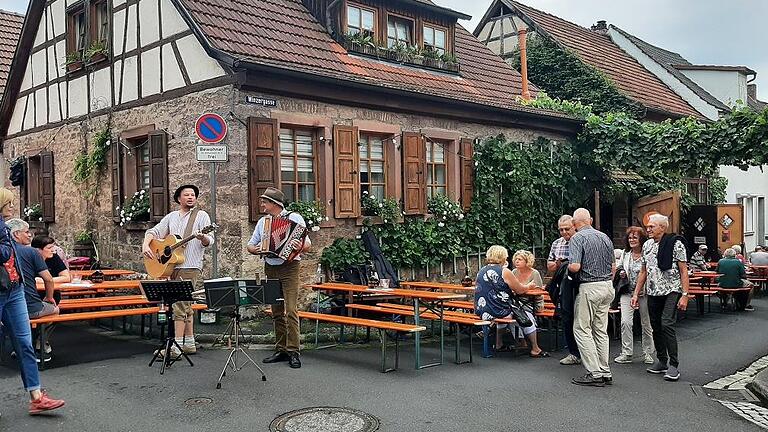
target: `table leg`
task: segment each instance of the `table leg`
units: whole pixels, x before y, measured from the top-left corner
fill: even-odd
[[[319,320],[316,320],[315,333],[315,339],[314,348],[317,349],[319,341]],[[319,313],[320,295],[320,291],[318,288],[317,292],[316,301],[316,313]]]
[[[444,364],[444,313],[443,300],[438,301],[439,306],[440,328],[440,364]]]
[[[420,332],[416,331],[418,332],[414,332],[415,350],[415,367],[417,370],[421,368],[420,355]],[[420,324],[420,312],[419,299],[415,297],[413,301],[414,307],[414,324],[419,327]]]

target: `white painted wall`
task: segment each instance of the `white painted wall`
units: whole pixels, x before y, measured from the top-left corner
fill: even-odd
[[[225,72],[217,61],[207,55],[207,54],[195,36],[190,35],[181,39],[177,43],[181,56],[187,66],[187,70],[191,82],[195,83],[225,75]]]
[[[167,44],[162,47],[162,59],[163,81],[163,92],[182,87],[185,85],[182,73],[171,45]]]
[[[160,23],[158,5],[157,0],[144,0],[139,2],[139,19],[141,23],[141,42],[142,46],[146,46],[158,41],[160,38]]]
[[[733,106],[739,101],[745,102],[747,97],[746,88],[746,75],[740,72],[734,71],[692,70],[682,70],[680,71],[726,105]]]
[[[748,250],[754,250],[755,244],[765,244],[765,239],[757,239],[758,225],[761,224],[765,227],[766,221],[757,217],[758,211],[758,205],[757,197],[764,197],[768,196],[768,167],[763,167],[763,171],[758,167],[750,167],[746,172],[736,167],[730,166],[720,166],[720,175],[728,178],[728,185],[726,191],[726,203],[739,203],[739,197],[751,196],[754,197],[753,213],[754,234],[745,234],[745,245]],[[747,217],[745,213],[745,222]]]
[[[152,95],[160,93],[160,76],[161,72],[160,61],[160,47],[141,53],[142,70],[141,68],[142,97],[146,97]]]
[[[609,27],[608,35],[620,48],[626,52],[641,64],[646,69],[656,76],[673,91],[680,96],[702,115],[711,120],[716,120],[720,117],[718,109],[706,102],[687,86],[666,70],[663,66],[659,64],[635,45],[632,41],[616,30]]]

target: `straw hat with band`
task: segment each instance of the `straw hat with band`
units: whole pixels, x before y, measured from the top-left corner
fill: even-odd
[[[268,187],[260,197],[280,206],[280,207],[285,208],[285,204],[286,198],[284,194],[281,190],[272,187]]]

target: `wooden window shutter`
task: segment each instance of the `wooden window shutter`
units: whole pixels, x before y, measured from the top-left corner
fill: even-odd
[[[277,119],[249,117],[248,138],[248,188],[249,218],[250,222],[257,222],[261,215],[259,198],[267,187],[280,188],[279,181],[279,127]]]
[[[53,153],[49,151],[45,151],[40,153],[40,161],[41,167],[40,171],[41,183],[40,187],[41,197],[41,205],[44,222],[55,222],[55,189],[54,166],[54,162]]]
[[[335,218],[354,218],[360,215],[359,166],[359,160],[358,127],[335,125],[334,130],[334,141],[335,173],[334,177],[335,181]]]
[[[122,195],[121,158],[120,143],[113,140],[110,146],[110,162],[111,182],[112,204],[112,214],[114,222],[120,222],[120,212],[119,207],[122,207]]]
[[[426,163],[425,144],[424,139],[420,133],[404,132],[402,136],[403,172],[404,202],[404,212],[408,215],[422,214],[426,213]]]
[[[25,219],[24,209],[28,204],[28,191],[30,180],[28,175],[29,171],[29,158],[25,158],[23,164],[23,183],[19,187],[19,216],[21,219]]]
[[[150,157],[150,213],[152,221],[160,221],[169,211],[168,174],[167,149],[168,140],[167,135],[163,130],[156,130],[148,133],[148,141]]]
[[[461,150],[461,168],[460,172],[461,192],[460,196],[462,208],[465,210],[470,210],[474,189],[474,162],[473,158],[474,150],[474,142],[472,139],[462,138],[460,142]]]

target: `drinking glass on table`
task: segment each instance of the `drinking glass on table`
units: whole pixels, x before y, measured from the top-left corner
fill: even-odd
[[[73,273],[72,275],[71,282],[74,284],[78,284],[82,283],[82,278],[81,274],[77,273]]]

